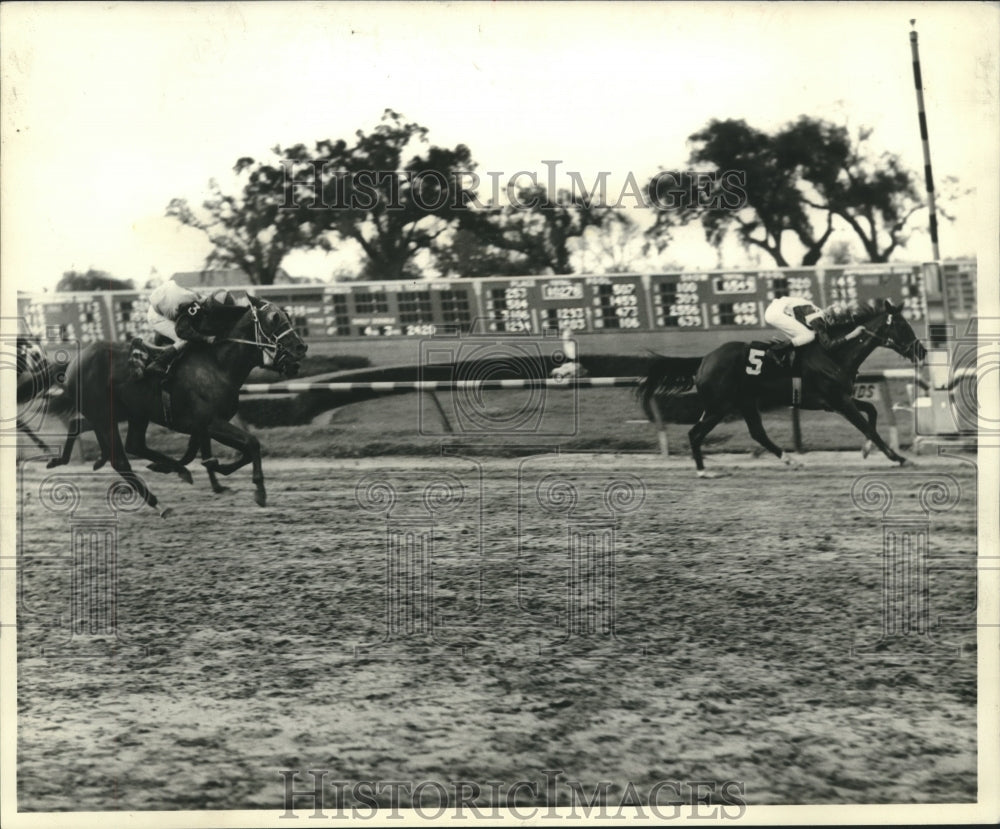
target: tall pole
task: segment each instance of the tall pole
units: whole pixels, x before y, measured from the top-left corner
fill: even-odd
[[[915,84],[918,108],[919,122],[924,161],[925,181],[928,199],[929,217],[929,228],[932,245],[933,259],[935,263],[940,263],[934,188],[929,148],[928,129],[924,103],[918,45],[918,36],[915,27],[910,33],[914,80]],[[910,19],[911,27],[915,25],[915,19]]]

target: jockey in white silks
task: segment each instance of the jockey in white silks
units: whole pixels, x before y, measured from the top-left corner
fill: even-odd
[[[843,343],[858,336],[864,331],[864,327],[860,325],[843,337],[831,339],[828,333],[828,327],[837,315],[834,308],[824,310],[817,307],[810,301],[800,297],[787,296],[774,299],[765,310],[764,321],[786,334],[790,340],[777,343],[770,348],[768,353],[779,365],[788,363],[793,349],[808,344],[817,338],[825,350],[829,351]]]
[[[168,279],[154,289],[149,296],[149,307],[147,313],[147,322],[153,331],[172,341],[172,345],[162,351],[144,370],[164,374],[173,360],[189,342],[178,334],[176,322],[183,313],[195,318],[202,312],[202,296]],[[204,337],[205,341],[212,342],[215,337]]]

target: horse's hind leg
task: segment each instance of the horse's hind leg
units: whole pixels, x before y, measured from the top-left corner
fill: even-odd
[[[725,410],[710,411],[706,409],[699,420],[689,431],[689,440],[693,457],[696,464],[698,477],[715,477],[710,473],[705,472],[701,450],[701,446],[706,437],[725,416]]]
[[[143,499],[150,506],[156,509],[158,502],[157,498],[131,468],[121,436],[116,422],[112,422],[105,424],[94,422],[94,430],[102,446],[102,450],[110,460],[112,466],[121,476]],[[166,518],[172,511],[168,508],[162,508],[158,510],[161,517]]]
[[[183,456],[177,461],[180,465],[185,466],[193,460],[201,447],[201,439],[199,433],[192,433],[189,438],[188,445]]]
[[[216,494],[227,492],[228,488],[219,484],[216,473],[219,463],[218,459],[212,456],[210,439],[207,432],[197,432],[191,434],[187,448],[183,456],[177,462],[185,466],[191,462],[200,451],[202,458],[201,462],[209,476],[212,489]]]
[[[151,461],[150,469],[154,471],[175,472],[187,483],[193,484],[193,479],[190,473],[183,464],[147,446],[146,441],[146,430],[148,426],[148,420],[137,418],[129,420],[128,433],[125,445],[126,451],[131,454]]]
[[[198,443],[201,452],[202,460],[202,464],[208,474],[213,491],[217,494],[228,492],[229,488],[220,484],[217,477],[219,466],[219,460],[212,455],[211,444],[211,439],[207,432],[201,434]],[[192,445],[196,439],[192,435]]]
[[[751,437],[763,447],[787,464],[791,464],[791,459],[781,448],[771,441],[764,428],[759,410],[753,402],[745,402],[740,407]]]
[[[46,468],[52,468],[69,463],[76,440],[82,432],[86,430],[83,426],[86,422],[82,415],[74,415],[69,422],[66,435],[60,456],[49,461]],[[104,444],[99,438],[100,456],[93,466],[95,471],[101,468],[107,461],[107,454]]]

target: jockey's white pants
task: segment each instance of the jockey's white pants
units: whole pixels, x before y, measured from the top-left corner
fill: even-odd
[[[169,339],[178,350],[188,342],[178,337],[174,322],[156,312],[154,308],[150,306],[147,312],[147,322],[153,331]]]
[[[794,305],[784,301],[790,298],[784,297],[772,301],[765,311],[764,316],[764,321],[787,335],[791,340],[793,346],[798,347],[813,341],[815,337],[815,332],[794,317]]]

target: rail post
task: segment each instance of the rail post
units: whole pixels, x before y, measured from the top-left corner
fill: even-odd
[[[438,412],[441,419],[444,431],[449,434],[453,433],[453,429],[445,411],[433,390],[426,390],[422,393],[431,399]]]
[[[801,391],[802,381],[802,377],[792,377],[792,400],[791,415],[792,421],[793,441],[795,452],[799,454],[803,454],[803,449],[800,416]]]
[[[880,383],[881,390],[886,412],[886,419],[889,425],[889,443],[890,447],[893,451],[898,453],[900,450],[898,425],[889,390],[889,383],[887,378],[883,377]]]

